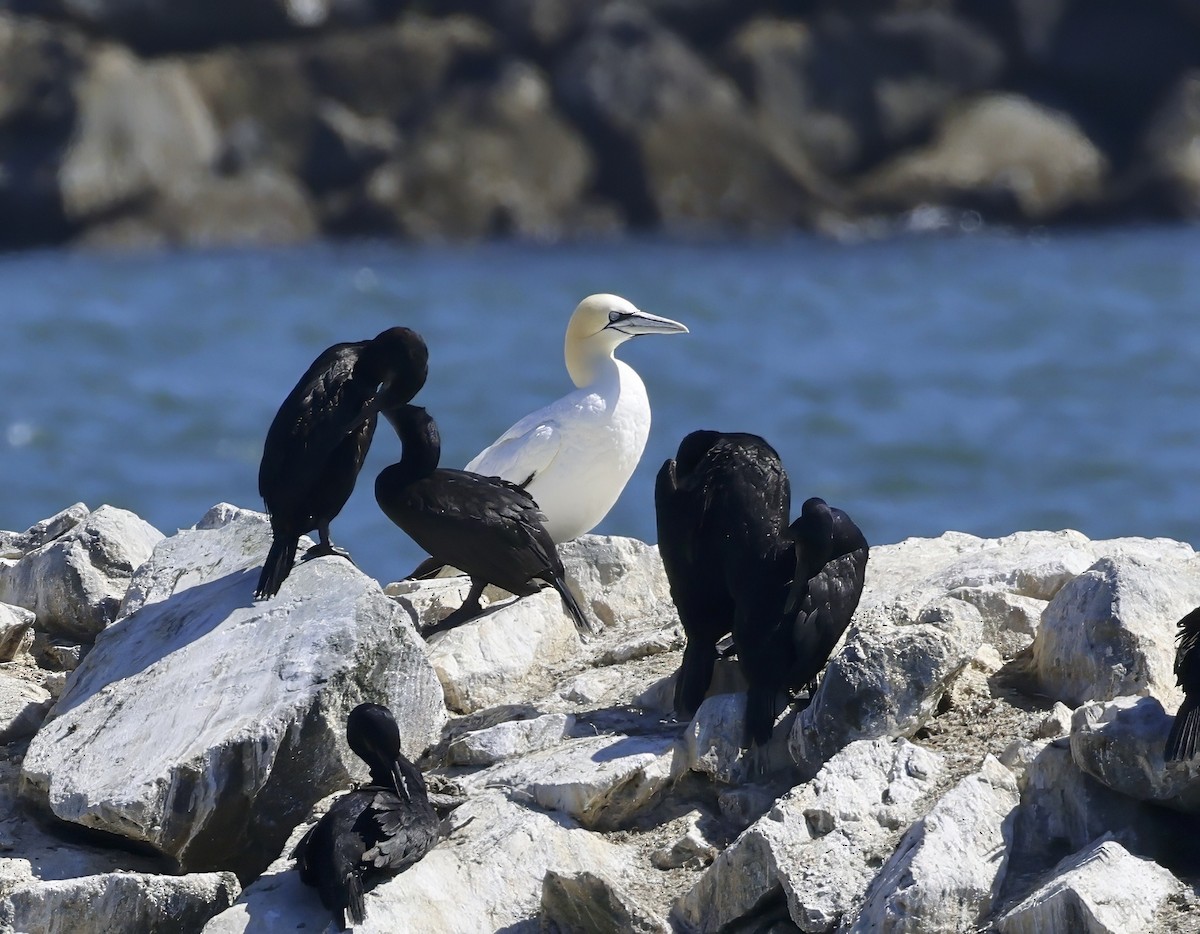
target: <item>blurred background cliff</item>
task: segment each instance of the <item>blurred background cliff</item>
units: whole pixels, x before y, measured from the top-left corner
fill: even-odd
[[[422,242],[512,236],[543,241],[635,230],[680,234],[812,230],[839,235],[925,223],[935,205],[937,223],[1045,225],[1200,217],[1200,1],[1183,0],[473,0],[0,0],[0,249],[67,243],[124,247],[296,242],[319,236],[366,235]]]

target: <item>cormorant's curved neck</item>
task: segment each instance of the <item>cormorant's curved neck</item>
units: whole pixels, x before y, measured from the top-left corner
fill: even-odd
[[[437,469],[441,453],[440,436],[436,424],[424,410],[414,406],[404,406],[396,410],[384,411],[385,415],[393,425],[401,441],[402,447],[402,459],[390,470],[404,482],[411,482],[428,476]]]

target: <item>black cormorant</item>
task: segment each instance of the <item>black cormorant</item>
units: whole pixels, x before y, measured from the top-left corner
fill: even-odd
[[[1166,761],[1191,759],[1196,753],[1197,741],[1200,736],[1200,647],[1200,607],[1185,615],[1177,624],[1177,647],[1174,668],[1178,686],[1184,691],[1185,697],[1176,714],[1165,748],[1164,757]]]
[[[350,747],[370,768],[370,783],[342,795],[297,844],[293,852],[303,882],[317,888],[322,902],[334,915],[340,929],[347,929],[346,914],[355,925],[365,920],[364,884],[404,869],[421,859],[437,839],[440,827],[420,771],[401,753],[399,728],[387,707],[375,704],[359,704],[347,718],[346,735]]]
[[[763,681],[751,676],[769,650],[763,642],[780,619],[794,567],[791,543],[786,534],[790,504],[790,483],[777,452],[762,438],[752,434],[694,431],[681,440],[675,460],[667,460],[658,473],[655,490],[658,543],[669,585],[687,640],[675,690],[674,706],[679,717],[691,717],[702,701],[710,683],[719,640],[730,632],[750,686],[749,707],[772,706],[771,698],[762,699]],[[766,658],[768,665],[778,665],[778,659]]]
[[[274,597],[293,567],[300,536],[316,528],[320,541],[306,553],[306,558],[337,553],[330,542],[329,526],[348,500],[368,450],[376,425],[376,414],[380,406],[408,402],[426,381],[428,355],[425,343],[414,330],[394,326],[371,340],[336,344],[325,350],[311,365],[281,405],[267,433],[259,473],[259,490],[271,519],[273,541],[255,590],[255,598]]]
[[[384,513],[437,561],[457,568],[470,575],[471,589],[462,606],[424,633],[453,628],[482,612],[479,599],[485,586],[490,583],[521,597],[538,592],[541,580],[557,590],[581,634],[591,631],[589,622],[565,583],[563,564],[543,523],[543,517],[530,493],[507,481],[457,469],[439,468],[440,436],[433,418],[420,406],[401,405],[382,410],[400,437],[403,453],[400,461],[380,471],[375,484],[376,498]]]

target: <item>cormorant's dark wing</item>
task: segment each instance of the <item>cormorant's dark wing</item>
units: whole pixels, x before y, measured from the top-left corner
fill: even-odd
[[[1174,668],[1178,686],[1184,691],[1185,698],[1176,715],[1165,747],[1164,758],[1168,761],[1189,759],[1194,756],[1200,743],[1200,608],[1196,608],[1181,619],[1177,625],[1177,647]]]
[[[316,359],[282,404],[268,431],[259,473],[259,492],[267,502],[290,503],[305,496],[319,477],[330,455],[355,427],[361,425],[367,405],[374,397],[377,385],[354,377],[355,366],[366,341],[332,345]]]
[[[380,790],[375,793],[369,812],[371,825],[363,828],[370,845],[362,857],[364,864],[383,872],[397,872],[418,861],[437,842],[438,824],[436,815],[425,797],[420,795],[418,800],[408,802],[390,790]]]

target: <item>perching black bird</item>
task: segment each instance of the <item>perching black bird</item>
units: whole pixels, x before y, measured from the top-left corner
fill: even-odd
[[[400,752],[400,735],[395,719],[387,707],[370,703],[358,705],[347,718],[346,736],[351,749],[370,767],[370,783],[342,795],[298,843],[292,853],[304,883],[317,888],[323,905],[334,913],[339,929],[346,930],[346,913],[354,924],[361,923],[365,918],[364,884],[397,873],[420,860],[436,841],[440,825],[429,799],[421,772]]]
[[[1177,624],[1177,647],[1174,668],[1178,686],[1183,689],[1185,697],[1176,714],[1165,748],[1164,757],[1166,761],[1191,759],[1195,755],[1200,734],[1200,647],[1200,608],[1196,608],[1183,617]]]
[[[692,717],[710,685],[719,639],[732,632],[739,660],[749,682],[748,710],[772,709],[773,699],[767,694],[781,678],[756,678],[756,669],[780,664],[765,641],[778,625],[794,570],[792,544],[786,533],[790,504],[790,483],[778,454],[765,440],[753,434],[694,431],[681,440],[675,460],[666,460],[656,478],[655,496],[658,542],[669,585],[687,640],[675,690],[674,706],[679,717]]]
[[[544,518],[531,495],[511,482],[466,471],[438,467],[441,445],[437,425],[424,408],[404,404],[382,410],[399,435],[403,450],[401,460],[379,472],[375,485],[376,499],[385,514],[438,562],[458,568],[470,576],[471,588],[463,605],[434,626],[424,630],[426,634],[454,627],[483,612],[479,600],[485,586],[490,583],[521,597],[537,592],[542,581],[555,588],[581,634],[592,631],[589,622],[564,581],[564,567],[544,524]]]
[[[326,349],[311,365],[281,405],[267,433],[259,473],[259,490],[270,516],[273,540],[255,591],[255,598],[274,597],[293,567],[300,536],[316,528],[320,542],[307,551],[306,558],[335,554],[328,528],[350,496],[374,434],[379,407],[407,402],[422,388],[427,376],[428,351],[422,337],[408,328],[394,326],[370,340],[337,344]]]
[[[780,657],[790,656],[791,664],[782,687],[795,692],[810,684],[824,668],[857,608],[864,585],[869,552],[868,542],[859,528],[843,510],[830,506],[820,497],[812,497],[803,504],[800,516],[788,527],[795,554],[794,574],[782,618],[783,636],[790,636],[790,646]],[[747,730],[756,741],[763,743],[769,738],[774,717],[773,708],[767,716],[759,712],[754,722],[748,717]]]

